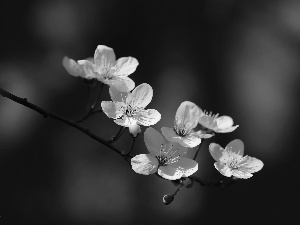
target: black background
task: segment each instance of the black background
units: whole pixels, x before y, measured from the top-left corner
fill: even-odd
[[[105,0],[99,1],[6,1],[1,3],[0,14],[1,41],[0,58],[0,85],[5,89],[51,111],[75,120],[86,114],[87,94],[85,83],[66,73],[61,62],[64,55],[79,61],[93,55],[97,45],[106,45],[114,49],[117,57],[131,56],[137,58],[140,63],[135,73],[130,75],[137,85],[147,82],[154,88],[154,96],[148,107],[157,109],[162,115],[162,120],[153,127],[159,131],[162,126],[172,127],[175,113],[181,102],[188,100],[195,103],[204,110],[231,116],[240,127],[232,133],[218,134],[205,142],[197,158],[199,169],[195,175],[207,180],[217,180],[223,176],[213,167],[214,161],[208,151],[208,143],[215,142],[224,146],[237,137],[245,142],[245,154],[261,159],[265,167],[248,180],[242,180],[223,190],[213,187],[200,187],[197,183],[192,189],[181,189],[172,204],[166,206],[162,204],[162,195],[174,192],[176,188],[171,182],[152,176],[138,175],[115,153],[76,130],[52,119],[45,119],[40,115],[7,99],[0,97],[0,224],[190,224],[252,224],[288,222],[298,218],[299,204],[299,151],[297,143],[298,136],[299,112],[298,104],[300,24],[300,1],[250,1],[218,0],[178,1]],[[112,120],[102,114],[93,116],[82,124],[107,140],[119,130]],[[148,153],[141,133],[134,148],[134,154]],[[127,131],[116,144],[119,148],[128,149],[132,143]],[[107,87],[103,91],[102,100],[110,101]],[[195,152],[192,148],[188,153],[191,158]]]

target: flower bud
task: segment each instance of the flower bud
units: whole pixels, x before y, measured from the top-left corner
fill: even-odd
[[[129,132],[134,136],[132,137],[136,137],[138,133],[139,134],[141,131],[140,126],[136,124],[129,126]]]
[[[174,195],[168,194],[166,196],[165,194],[163,198],[163,202],[165,205],[169,205],[174,199]]]

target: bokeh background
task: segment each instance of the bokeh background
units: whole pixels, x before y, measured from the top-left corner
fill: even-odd
[[[299,217],[299,151],[297,147],[299,118],[300,29],[300,1],[284,0],[217,0],[177,1],[106,0],[88,1],[49,0],[45,1],[5,1],[1,3],[0,14],[1,41],[0,62],[0,83],[1,87],[48,110],[74,120],[83,116],[94,94],[88,98],[86,86],[83,81],[68,74],[62,66],[62,59],[65,55],[77,60],[93,56],[97,45],[101,44],[114,48],[117,57],[130,56],[137,58],[140,64],[134,74],[129,75],[137,84],[148,83],[154,88],[154,97],[148,108],[156,108],[162,115],[162,120],[153,127],[158,130],[164,126],[172,126],[176,110],[182,101],[189,100],[206,110],[231,116],[240,127],[232,133],[219,134],[205,142],[198,156],[199,169],[195,175],[207,180],[217,180],[222,177],[213,165],[214,161],[208,151],[208,143],[215,142],[224,146],[236,137],[244,141],[246,154],[261,159],[265,164],[264,168],[250,179],[240,181],[225,189],[195,185],[190,189],[182,189],[171,205],[163,206],[162,195],[175,192],[176,187],[170,182],[156,177],[135,174],[127,163],[112,151],[76,130],[50,118],[45,119],[37,113],[0,96],[0,224],[86,224],[211,224],[230,223],[254,224],[288,222]],[[93,116],[81,124],[107,140],[118,131],[119,127],[102,114]],[[115,145],[127,150],[132,142],[127,131]],[[147,153],[141,134],[133,150],[134,154]],[[107,86],[102,93],[102,100],[110,100]],[[191,158],[195,152],[193,148],[189,153]]]

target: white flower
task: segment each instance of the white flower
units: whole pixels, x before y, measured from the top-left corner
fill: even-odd
[[[182,102],[177,110],[174,123],[174,128],[163,127],[161,130],[163,134],[167,140],[172,142],[176,142],[185,147],[193,148],[200,144],[204,134],[202,134],[202,131],[195,132],[193,129],[197,126],[200,117],[201,111],[197,105],[188,101],[184,101],[186,102]]]
[[[199,119],[199,124],[208,129],[208,133],[206,137],[203,138],[208,138],[212,136],[214,134],[208,134],[212,132],[212,131],[218,133],[226,133],[234,131],[239,125],[233,126],[233,122],[232,118],[228,116],[224,116],[218,117],[218,114],[214,115],[213,116],[211,112],[210,114],[201,111],[201,115]]]
[[[102,82],[110,86],[112,85],[116,87],[119,91],[123,92],[130,91],[135,87],[135,83],[132,79],[128,78],[128,75],[132,74],[136,69],[139,63],[136,58],[130,57],[122,57],[117,60],[113,49],[103,45],[98,45],[94,55],[94,62],[87,60],[79,60],[77,64],[84,66],[84,68],[89,68],[93,73],[93,77]]]
[[[154,125],[161,119],[161,115],[158,111],[154,109],[150,109],[146,110],[144,108],[151,102],[153,94],[153,88],[148,84],[145,83],[138,86],[130,93],[124,92],[120,92],[113,86],[110,87],[109,91],[112,101],[102,101],[101,106],[103,111],[109,118],[113,118],[115,123],[122,126],[129,127],[129,131],[134,135],[139,132],[140,132],[139,125],[148,126]]]
[[[252,177],[252,173],[256,172],[262,169],[263,165],[264,165],[262,161],[253,157],[247,156],[243,157],[244,149],[244,143],[240,140],[237,139],[232,141],[227,145],[224,150],[220,145],[214,143],[210,143],[209,150],[213,158],[217,161],[214,165],[217,170],[223,175],[227,177],[235,176],[234,177],[246,179]]]
[[[65,56],[63,59],[62,63],[65,68],[69,74],[70,74],[76,77],[81,77],[86,79],[90,79],[94,78],[94,72],[90,69],[92,68],[87,67],[84,65],[79,65],[76,61]],[[86,59],[90,61],[93,59]]]
[[[152,174],[158,172],[159,175],[166,179],[170,180],[174,180],[190,176],[198,170],[198,164],[194,160],[187,158],[181,157],[187,152],[187,148],[183,147],[176,143],[167,142],[159,132],[152,128],[147,128],[144,134],[144,141],[148,150],[150,154],[143,154],[137,155],[131,159],[132,168],[135,172],[143,175],[147,175]]]

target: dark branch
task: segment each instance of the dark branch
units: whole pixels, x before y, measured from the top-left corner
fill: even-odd
[[[41,114],[45,118],[50,117],[68,125],[82,132],[93,139],[101,143],[111,149],[115,152],[120,155],[128,162],[133,156],[129,154],[131,152],[132,148],[131,148],[130,152],[126,153],[116,148],[111,144],[99,137],[94,134],[86,128],[79,125],[74,121],[63,117],[51,112],[49,112],[46,110],[29,102],[26,98],[22,98],[14,95],[8,92],[1,88],[0,89],[0,95],[35,111]],[[175,183],[182,182],[181,180],[190,179],[192,183],[189,187],[192,187],[194,182],[198,183],[202,186],[214,186],[222,188],[228,187],[230,185],[235,183],[237,179],[231,178],[223,178],[218,181],[204,181],[199,178],[195,176],[191,176],[187,178],[182,178],[171,182]],[[135,140],[134,138],[132,146],[133,147]],[[158,177],[162,178],[162,177],[155,173]]]
[[[68,125],[77,129],[84,133],[88,136],[97,141],[108,147],[120,155],[123,155],[122,151],[119,150],[109,143],[107,142],[103,139],[99,137],[94,134],[89,130],[88,129],[77,124],[75,121],[67,119],[54,113],[46,111],[46,110],[31,103],[25,98],[21,98],[10,93],[1,88],[0,89],[0,95],[9,99],[24,106],[33,110],[39,113],[45,118],[50,117]]]

